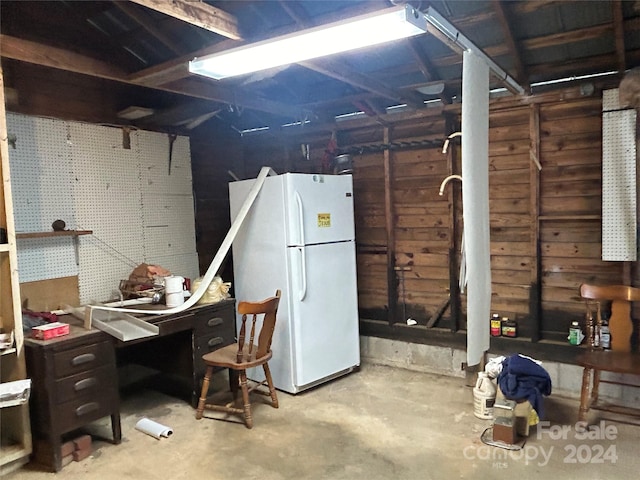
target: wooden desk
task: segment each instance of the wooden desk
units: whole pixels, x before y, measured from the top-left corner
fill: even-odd
[[[33,441],[33,460],[53,471],[61,470],[61,453],[62,435],[110,414],[114,444],[120,443],[121,435],[117,373],[112,337],[97,330],[88,331],[72,325],[70,335],[45,341],[25,339],[25,350],[28,376],[32,379],[31,396],[29,400]]]
[[[159,327],[159,335],[126,343],[96,329],[86,330],[74,319],[68,319],[71,326],[69,335],[45,341],[25,338],[27,372],[32,381],[30,405],[32,432],[34,440],[33,461],[54,472],[61,469],[61,446],[64,435],[105,416],[111,416],[113,440],[117,445],[121,440],[117,364],[133,362],[152,367],[164,373],[177,374],[187,379],[188,388],[184,393],[196,407],[205,367],[201,359],[203,354],[233,343],[235,339],[235,300],[231,299],[214,304],[199,305],[179,314],[144,317]]]
[[[159,335],[126,342],[113,338],[118,365],[135,364],[145,366],[166,374],[176,376],[187,381],[187,387],[176,393],[191,403],[194,409],[197,405],[202,381],[206,368],[202,360],[202,355],[235,342],[235,299],[229,299],[214,304],[198,305],[178,314],[143,317],[149,322],[159,327]],[[156,308],[167,308],[159,304]]]

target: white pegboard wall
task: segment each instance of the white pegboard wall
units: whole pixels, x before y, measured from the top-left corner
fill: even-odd
[[[169,162],[170,136],[156,133],[139,131],[137,145],[140,161],[145,253],[146,263],[161,265],[175,274],[191,278],[198,273],[195,232],[195,225],[189,139],[183,136],[175,138],[171,151],[171,158]]]
[[[609,261],[635,261],[637,257],[636,150],[636,110],[619,110],[618,89],[603,91],[602,162],[602,259]]]
[[[188,137],[177,137],[174,143],[171,176],[168,171],[169,146],[167,134],[137,131],[130,134],[131,149],[124,149],[122,129],[117,128],[16,115],[10,115],[10,133],[16,133],[18,149],[11,151],[13,191],[17,225],[22,232],[50,231],[53,220],[61,217],[70,229],[93,230],[93,235],[78,236],[80,266],[77,265],[73,237],[20,239],[18,245],[20,277],[21,282],[75,275],[79,276],[81,303],[109,300],[116,295],[119,281],[127,277],[135,266],[143,262],[159,264],[179,275],[192,278],[198,274],[198,261],[195,246],[195,234],[189,141]]]
[[[72,226],[75,222],[71,189],[69,129],[68,124],[62,120],[34,117],[7,113],[8,132],[15,137],[15,148],[11,147],[9,153],[16,232],[23,233],[51,231],[53,221],[61,219]],[[51,239],[37,238],[17,239],[19,282],[25,282],[77,275],[78,269],[75,260],[75,251],[71,237]]]

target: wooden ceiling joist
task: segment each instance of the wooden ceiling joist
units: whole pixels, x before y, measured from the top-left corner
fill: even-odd
[[[214,7],[203,2],[198,2],[183,0],[130,0],[130,1],[191,24],[205,29],[234,40],[241,40],[242,38],[239,31],[237,19],[232,15],[220,9]]]
[[[55,47],[0,34],[0,56],[24,62],[134,85],[145,86],[132,80],[129,74],[116,66],[79,54]],[[190,78],[154,87],[159,90],[190,96],[237,106],[241,105],[245,107],[294,119],[300,119],[311,114],[298,108],[271,101],[257,96],[247,91],[222,87],[211,83]]]

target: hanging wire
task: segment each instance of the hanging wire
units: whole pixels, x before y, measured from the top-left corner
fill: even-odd
[[[113,247],[93,233],[91,236],[94,239],[103,246],[107,248],[105,249],[101,248],[101,250],[105,252],[114,258],[134,268],[138,266],[140,262],[136,262],[136,261],[128,257],[123,253]],[[78,229],[83,230],[89,230],[82,227],[83,226],[78,226]]]

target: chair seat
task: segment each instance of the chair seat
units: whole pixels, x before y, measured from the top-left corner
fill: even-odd
[[[266,355],[256,359],[256,353],[259,347],[254,344],[250,355],[248,345],[245,345],[243,349],[243,361],[238,362],[237,356],[238,348],[237,344],[232,344],[227,346],[206,354],[202,356],[203,361],[208,365],[234,369],[235,370],[241,370],[258,366],[263,364],[272,357],[272,353],[270,349]]]
[[[625,373],[629,374],[640,375],[640,354],[636,353],[607,351],[607,350],[586,351],[577,357],[577,363],[581,366],[591,368],[596,370],[600,370],[618,373]]]

